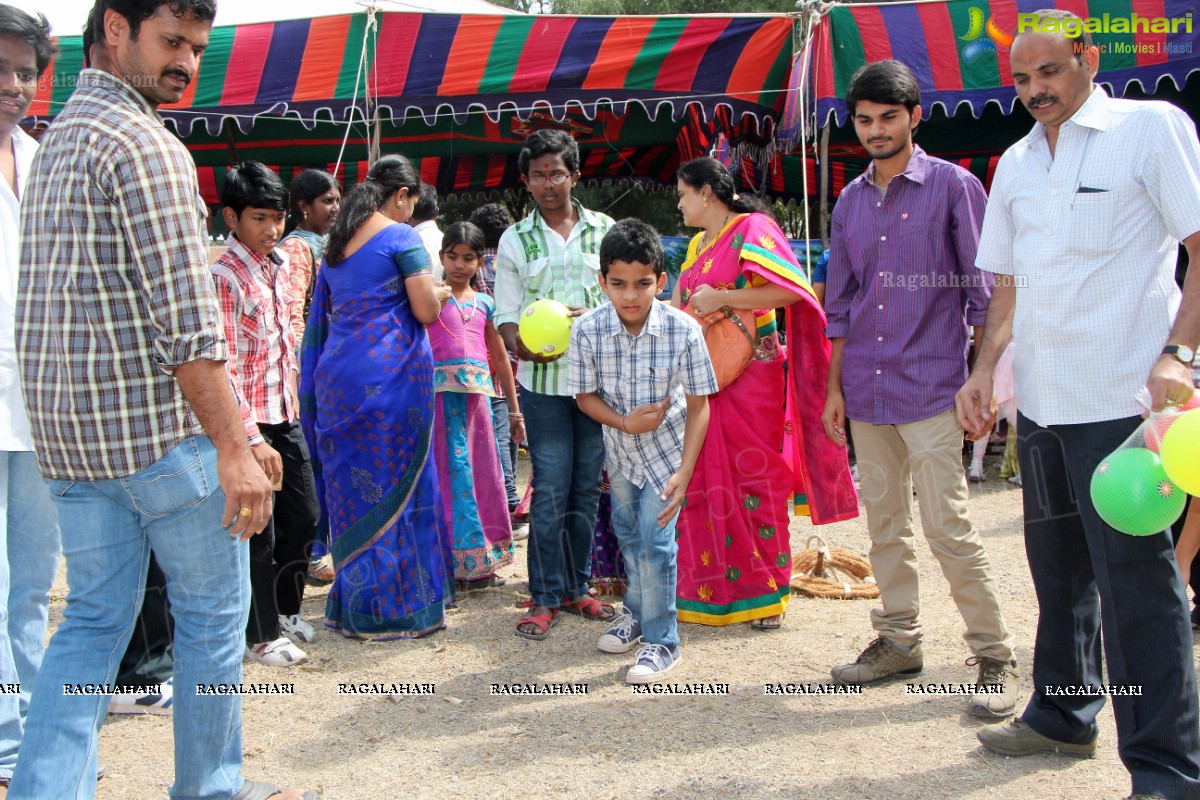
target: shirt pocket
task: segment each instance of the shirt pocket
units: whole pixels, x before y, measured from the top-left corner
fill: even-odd
[[[1096,259],[1106,259],[1120,248],[1124,227],[1121,223],[1121,214],[1125,193],[1118,188],[1113,188],[1106,191],[1076,192],[1068,205],[1066,222],[1060,234],[1069,238],[1069,245],[1081,263]],[[1096,186],[1085,181],[1080,186]]]
[[[667,397],[670,392],[672,382],[677,370],[677,364],[667,355],[656,356],[651,359],[647,372],[648,388],[654,398],[649,402],[658,402]]]
[[[532,260],[527,263],[525,270],[525,281],[526,293],[535,299],[560,299],[555,297],[554,272],[549,256]]]

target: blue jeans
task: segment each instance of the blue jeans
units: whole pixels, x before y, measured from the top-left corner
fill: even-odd
[[[34,452],[0,452],[0,614],[6,612],[6,618],[0,615],[0,684],[20,684],[20,694],[0,693],[0,777],[11,778],[16,763],[34,682],[41,664],[44,650],[50,590],[56,575],[60,550],[58,520],[50,492],[38,469]]]
[[[526,421],[532,470],[532,493],[528,564],[530,588],[534,604],[557,609],[564,598],[578,597],[587,593],[590,574],[592,540],[596,523],[600,494],[599,486],[605,455],[601,426],[578,409],[574,398],[536,393],[521,387],[521,405]]]
[[[679,645],[676,602],[677,558],[678,547],[675,536],[678,511],[665,527],[660,527],[657,518],[666,505],[649,479],[641,489],[630,482],[617,470],[611,467],[608,472],[612,504],[612,522],[625,564],[628,586],[624,599],[624,606],[640,624],[646,642],[674,647]]]
[[[104,695],[67,695],[64,684],[112,684],[139,613],[151,549],[165,576],[176,626],[174,700],[175,781],[170,794],[177,800],[227,800],[242,787],[241,699],[236,695],[198,696],[196,685],[241,683],[245,625],[249,608],[248,549],[245,542],[231,538],[220,523],[226,499],[218,483],[216,450],[208,438],[196,436],[182,441],[154,464],[126,478],[89,482],[51,480],[50,487],[59,514],[69,589],[63,623],[52,638],[34,689],[27,729],[9,795],[14,800],[91,800],[95,792],[98,733],[110,699]]]
[[[520,501],[516,486],[517,445],[512,442],[508,403],[506,399],[502,396],[491,398],[493,427],[498,447],[506,495],[510,513],[516,508]]]
[[[1060,741],[1082,743],[1096,736],[1095,718],[1105,702],[1104,696],[1064,696],[1044,691],[1047,686],[1121,684],[1141,687],[1141,697],[1113,696],[1118,752],[1132,779],[1132,791],[1178,800],[1200,799],[1200,730],[1193,648],[1186,597],[1168,532],[1139,537],[1122,534],[1102,522],[1089,497],[1093,470],[1143,422],[1138,417],[1093,423],[1042,427],[1020,414],[1018,418],[1018,454],[1022,474],[1025,544],[1039,609],[1033,659],[1033,690],[1021,719],[1038,733]]]

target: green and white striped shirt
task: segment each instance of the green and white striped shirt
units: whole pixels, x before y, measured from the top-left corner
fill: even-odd
[[[586,209],[573,200],[579,219],[566,241],[546,223],[537,209],[508,229],[503,235],[498,246],[495,288],[496,311],[494,321],[497,328],[504,323],[517,323],[524,308],[539,299],[550,298],[569,306],[595,308],[608,300],[599,286],[599,250],[601,241],[614,222],[606,215]],[[571,396],[567,383],[567,359],[563,357],[545,365],[521,360],[515,377],[525,389],[548,395]]]

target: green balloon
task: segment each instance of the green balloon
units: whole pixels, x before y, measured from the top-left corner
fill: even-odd
[[[1092,502],[1102,519],[1113,528],[1125,534],[1137,536],[1151,535],[1164,531],[1182,515],[1187,495],[1168,478],[1159,455],[1145,448],[1131,447],[1115,451],[1103,460],[1093,474],[1090,489]]]

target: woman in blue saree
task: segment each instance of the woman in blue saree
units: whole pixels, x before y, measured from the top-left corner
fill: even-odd
[[[318,494],[328,514],[336,575],[327,600],[325,625],[347,637],[377,639],[417,638],[443,628],[445,604],[454,602],[452,546],[440,512],[438,482],[431,443],[434,414],[432,354],[424,326],[437,319],[448,290],[434,287],[428,257],[418,235],[405,223],[418,197],[420,180],[412,165],[400,156],[380,158],[363,182],[346,197],[330,237],[316,283],[303,346],[301,385],[302,421],[312,456]]]

